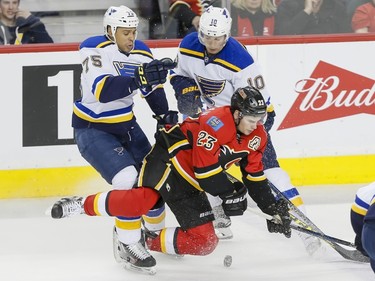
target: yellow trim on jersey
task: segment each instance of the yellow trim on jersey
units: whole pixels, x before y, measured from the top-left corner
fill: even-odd
[[[262,181],[266,179],[266,176],[264,175],[256,177],[252,176],[249,174],[245,177],[248,179],[248,180],[258,182],[258,181]]]
[[[139,219],[131,221],[122,221],[117,218],[116,217],[115,222],[116,227],[117,227],[124,230],[136,230],[141,228],[141,220]]]
[[[218,174],[223,171],[222,167],[220,166],[216,168],[207,172],[203,173],[195,173],[195,177],[198,179],[204,179],[212,176]]]
[[[88,115],[84,112],[80,110],[75,106],[73,108],[73,112],[79,117],[84,120],[95,123],[116,123],[125,122],[129,121],[133,119],[134,115],[133,111],[127,113],[121,116],[110,116],[106,117],[94,118]]]
[[[352,208],[351,206],[352,211],[354,211],[354,212],[363,216],[365,216],[366,215],[368,210],[363,208],[364,207],[361,207],[356,204],[352,204]]]
[[[182,140],[174,144],[168,148],[168,150],[169,154],[173,154],[173,151],[183,146],[188,145],[189,145],[189,143],[187,139],[183,140]]]
[[[171,170],[170,168],[170,164],[168,163],[167,163],[167,167],[163,174],[163,175],[159,182],[155,185],[154,189],[156,190],[160,190],[160,189],[165,182],[168,177]]]
[[[106,76],[104,77],[97,83],[95,88],[94,95],[97,100],[98,101],[99,101],[102,90],[105,83],[108,77],[109,76]]]
[[[194,51],[189,49],[183,48],[178,49],[181,51],[179,52],[181,52],[197,56],[203,58],[204,56],[205,55],[201,52]]]
[[[191,185],[197,189],[201,191],[203,191],[203,189],[201,189],[197,181],[184,171],[175,157],[174,156],[171,160],[171,161],[173,164],[178,173]]]
[[[140,54],[145,55],[151,58],[152,59],[153,59],[153,55],[149,52],[142,50],[133,50],[129,53],[134,54]]]
[[[225,66],[235,71],[236,72],[242,71],[240,70],[242,69],[224,60],[217,58],[213,60],[215,61],[213,62],[216,62]]]
[[[109,45],[114,44],[113,42],[108,40],[109,41],[105,41],[97,45],[96,48],[100,48],[105,47]]]

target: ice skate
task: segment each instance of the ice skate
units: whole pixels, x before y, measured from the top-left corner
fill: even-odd
[[[67,198],[63,198],[58,201],[52,206],[51,211],[51,217],[55,219],[59,219],[67,217],[71,217],[79,214],[83,214],[84,213],[83,204],[83,199],[82,197],[74,196],[75,197]]]
[[[117,233],[114,226],[113,235],[113,250],[115,261],[123,265],[126,269],[138,272],[152,275],[156,274],[156,270],[155,265],[156,265],[156,261],[152,256],[147,250],[144,243],[143,234],[141,240],[136,243],[127,245],[119,241]]]
[[[223,209],[221,205],[212,208],[215,219],[213,222],[215,230],[215,232],[218,238],[223,240],[226,239],[231,239],[233,238],[233,234],[230,228],[231,224],[231,219],[226,215],[225,214]]]
[[[304,244],[306,250],[310,257],[311,256],[317,256],[319,252],[324,252],[325,250],[319,238],[315,237],[302,233],[299,232],[298,235],[301,239]]]

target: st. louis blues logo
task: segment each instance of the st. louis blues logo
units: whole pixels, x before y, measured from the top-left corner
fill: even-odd
[[[122,76],[129,76],[133,77],[135,69],[140,65],[138,64],[126,62],[114,61],[113,64],[118,74]]]
[[[223,90],[225,86],[226,82],[226,80],[213,80],[209,79],[196,75],[196,80],[200,89],[202,93],[202,97],[206,102],[208,105],[212,106],[216,105],[212,98],[220,94]]]

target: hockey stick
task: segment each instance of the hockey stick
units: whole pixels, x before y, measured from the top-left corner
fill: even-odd
[[[275,186],[269,181],[269,185],[272,190],[276,193],[276,195],[286,200],[288,203],[290,210],[296,214],[300,218],[298,221],[304,228],[321,234],[322,235],[322,239],[344,258],[350,260],[360,262],[369,263],[369,258],[363,255],[360,251],[356,250],[350,250],[346,249],[334,242],[330,240],[323,237],[326,236],[323,231],[318,228],[303,212],[299,209]],[[295,221],[298,219],[292,216],[293,220]]]
[[[290,210],[296,214],[300,219],[291,214],[293,221],[299,224],[304,228],[320,234],[322,237],[321,239],[329,245],[345,259],[354,261],[358,262],[369,263],[369,258],[363,255],[360,251],[356,250],[348,250],[341,246],[337,243],[330,240],[324,237],[325,236],[324,232],[317,227],[304,213],[300,210],[275,186],[269,181],[268,181],[270,188],[274,191],[277,196],[286,200],[289,206]],[[235,177],[227,173],[226,174],[230,181],[239,181]]]
[[[292,223],[291,228],[297,231],[302,232],[307,234],[324,240],[328,240],[332,242],[340,244],[346,246],[354,248],[356,248],[355,244],[351,243],[352,242],[347,241],[331,236],[310,230],[297,225],[293,225]]]
[[[291,223],[290,227],[295,230],[299,232],[302,232],[307,234],[318,238],[327,240],[350,247],[356,248],[356,246],[352,243],[335,237],[320,233],[312,231],[312,230],[304,228],[298,225],[292,224]],[[275,218],[270,215],[264,213],[260,210],[255,208],[249,207],[248,206],[247,210],[251,211],[251,212],[268,220],[275,220]],[[293,215],[292,218],[294,220]]]

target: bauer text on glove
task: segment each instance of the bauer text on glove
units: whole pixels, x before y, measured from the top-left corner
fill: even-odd
[[[235,186],[235,190],[231,193],[229,193],[223,194],[218,196],[223,200],[222,205],[224,212],[227,216],[236,216],[243,215],[244,212],[247,208],[247,190],[245,186],[241,184],[242,185]]]

